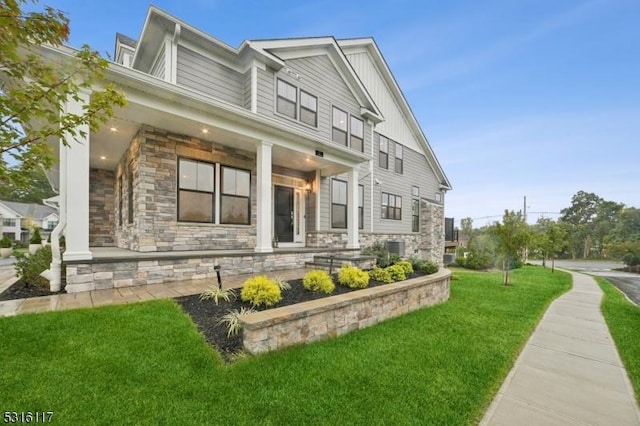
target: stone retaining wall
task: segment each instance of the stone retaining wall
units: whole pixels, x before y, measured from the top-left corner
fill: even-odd
[[[353,330],[365,328],[389,318],[396,317],[423,307],[437,304],[449,300],[451,271],[442,269],[435,274],[386,285],[379,286],[289,306],[252,313],[241,318],[244,346],[246,350],[253,354],[261,353],[289,346],[341,335]]]

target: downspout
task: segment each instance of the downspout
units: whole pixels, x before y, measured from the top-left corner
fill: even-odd
[[[50,291],[57,292],[61,290],[61,266],[62,260],[59,242],[59,238],[66,227],[66,200],[67,190],[66,186],[67,172],[67,148],[60,142],[59,154],[60,158],[59,207],[59,222],[52,232],[50,238],[50,242],[52,253],[52,261],[49,269],[43,271],[40,275],[49,281]]]

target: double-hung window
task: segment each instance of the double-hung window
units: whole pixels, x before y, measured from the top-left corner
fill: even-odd
[[[347,228],[347,183],[348,182],[336,179],[332,179],[332,191],[331,198],[332,196],[331,211],[331,224],[332,228],[340,228],[344,229]]]
[[[379,134],[379,167],[386,169],[388,169],[388,150],[389,140],[385,137]]]
[[[221,186],[220,209],[220,224],[242,224],[246,225],[250,224],[251,209],[250,200],[250,172],[245,170],[236,169],[222,165],[221,170]]]
[[[205,222],[212,223],[215,221],[214,206],[215,201],[214,192],[215,168],[214,164],[198,161],[183,159],[179,159],[178,182],[178,220],[190,222]]]
[[[351,115],[350,126],[351,124],[350,134],[350,138],[351,148],[363,152],[364,150],[364,122],[361,120]]]
[[[419,211],[420,205],[419,192],[419,188],[413,185],[412,190],[412,232],[419,232]]]
[[[316,97],[308,93],[303,90],[300,90],[300,121],[310,126],[317,127],[317,115],[318,101]]]
[[[402,220],[402,197],[395,195],[382,192],[382,218],[385,219]]]
[[[277,79],[277,107],[276,105],[277,112],[287,116],[296,120],[297,102],[297,88],[283,80]]]
[[[348,122],[347,124],[348,115],[347,113],[333,106],[332,135],[332,140],[337,143],[346,146],[348,145],[347,136]]]
[[[9,218],[5,218],[1,221],[3,222],[3,226],[10,227],[15,227],[16,225],[16,219]]]
[[[395,145],[395,172],[401,174],[403,173],[403,146],[400,144],[396,142]]]

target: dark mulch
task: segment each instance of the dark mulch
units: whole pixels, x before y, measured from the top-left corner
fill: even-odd
[[[28,285],[22,281],[18,281],[12,285],[0,294],[0,301],[20,299],[37,297],[46,296],[64,293],[66,292],[63,290],[59,292],[52,292],[46,289],[45,289],[30,285]]]
[[[239,299],[239,288],[236,292],[237,299],[230,302],[222,301],[217,305],[211,300],[200,300],[200,295],[185,296],[174,299],[190,317],[204,337],[206,341],[216,349],[226,361],[231,361],[233,355],[243,349],[242,340],[242,332],[235,336],[228,337],[226,325],[218,323],[222,317],[231,310],[238,310],[242,307],[248,308],[252,307],[249,303],[243,302]],[[291,286],[290,290],[284,291],[282,301],[269,309],[276,308],[346,293],[356,290],[337,284],[337,276],[334,274],[335,290],[331,295],[311,292],[303,288],[301,279],[288,281]],[[386,284],[371,280],[369,288]],[[408,279],[424,275],[420,273],[413,273]],[[264,310],[268,308],[260,307],[253,310]]]

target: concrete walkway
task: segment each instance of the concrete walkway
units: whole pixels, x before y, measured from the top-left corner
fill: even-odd
[[[0,317],[20,314],[81,308],[87,308],[115,304],[124,304],[156,299],[165,299],[196,294],[200,294],[205,290],[217,284],[217,279],[188,280],[161,284],[152,284],[144,286],[127,287],[66,294],[60,294],[48,296],[4,301],[0,301]],[[266,273],[271,277],[280,277],[286,280],[301,279],[308,270],[304,269],[293,269]],[[223,288],[239,288],[245,280],[255,274],[245,274],[222,277]]]
[[[600,310],[602,292],[593,278],[583,274],[573,272],[573,289],[553,302],[527,343],[480,424],[491,425],[640,425],[640,410],[635,400],[632,387]]]

